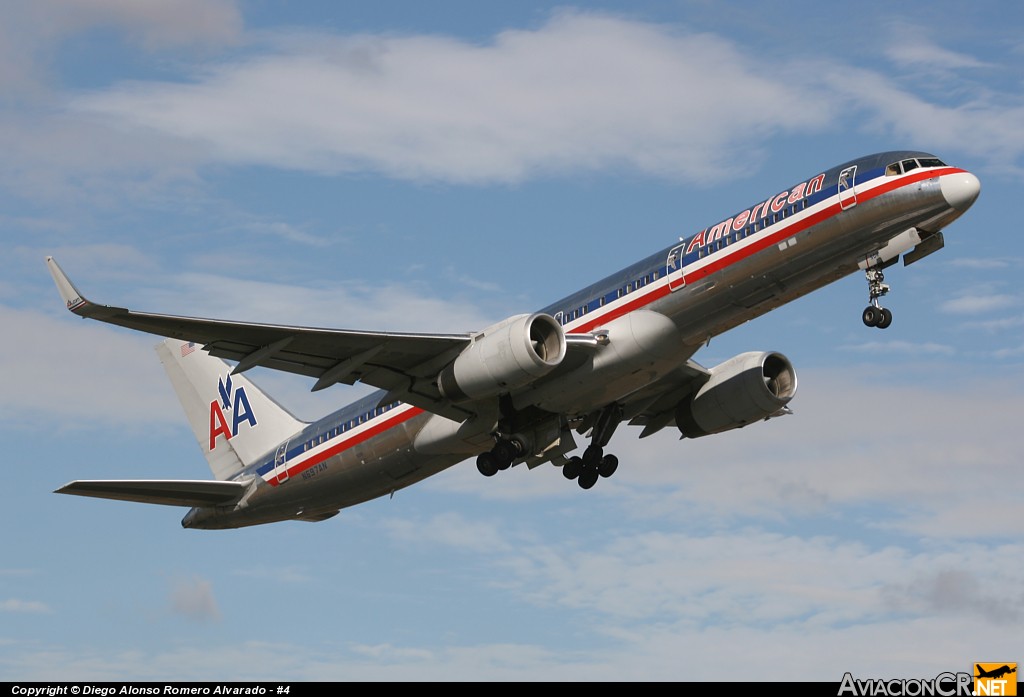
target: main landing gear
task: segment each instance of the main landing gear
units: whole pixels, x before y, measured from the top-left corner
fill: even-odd
[[[880,306],[879,299],[888,293],[890,289],[889,285],[884,282],[884,273],[880,266],[868,267],[865,272],[869,288],[869,306],[865,308],[862,314],[862,320],[866,326],[884,329],[891,325],[893,318],[892,312],[886,308]]]
[[[582,457],[574,456],[563,464],[562,472],[566,479],[575,479],[582,489],[591,489],[600,477],[609,477],[618,469],[618,458],[611,454],[604,454],[603,448],[607,445],[622,417],[622,407],[614,402],[602,411],[593,430],[592,443],[585,450]]]
[[[508,469],[514,460],[521,455],[522,446],[518,441],[505,439],[498,439],[492,450],[481,454],[477,459],[477,467],[480,473],[487,477],[494,476],[498,471]]]

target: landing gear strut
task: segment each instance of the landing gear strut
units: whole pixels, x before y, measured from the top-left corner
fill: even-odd
[[[880,305],[879,299],[888,293],[890,289],[889,285],[884,282],[884,274],[880,265],[866,268],[865,272],[869,288],[869,306],[862,312],[862,320],[866,326],[884,329],[891,325],[893,318],[892,312]]]
[[[562,472],[566,479],[576,479],[579,486],[584,489],[591,489],[600,477],[610,477],[618,467],[618,458],[610,454],[605,455],[603,449],[609,442],[622,417],[622,406],[614,402],[602,411],[593,430],[591,445],[586,448],[582,456],[574,456],[563,464]]]

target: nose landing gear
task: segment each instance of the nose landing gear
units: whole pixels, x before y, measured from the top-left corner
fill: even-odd
[[[879,299],[888,293],[890,289],[889,285],[884,282],[884,273],[880,266],[867,267],[865,272],[869,288],[869,306],[865,308],[862,314],[863,323],[868,327],[887,328],[891,325],[893,318],[892,312],[880,305]]]

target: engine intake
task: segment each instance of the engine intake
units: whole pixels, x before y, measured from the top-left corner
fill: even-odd
[[[438,377],[438,386],[443,395],[455,402],[492,397],[526,385],[550,372],[561,363],[566,353],[566,341],[562,327],[549,315],[537,313],[530,315],[516,315],[485,330],[473,338],[473,342],[450,364],[441,371]]]
[[[711,377],[693,396],[680,403],[676,410],[676,425],[684,436],[694,438],[739,428],[774,415],[784,407],[796,393],[797,379],[793,366],[784,355],[774,352],[750,352],[738,355],[711,369]]]

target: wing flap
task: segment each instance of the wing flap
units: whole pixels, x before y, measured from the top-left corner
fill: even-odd
[[[240,499],[250,483],[246,482],[203,480],[77,480],[64,485],[53,493],[57,493],[154,504],[193,507],[202,507],[232,504]]]

